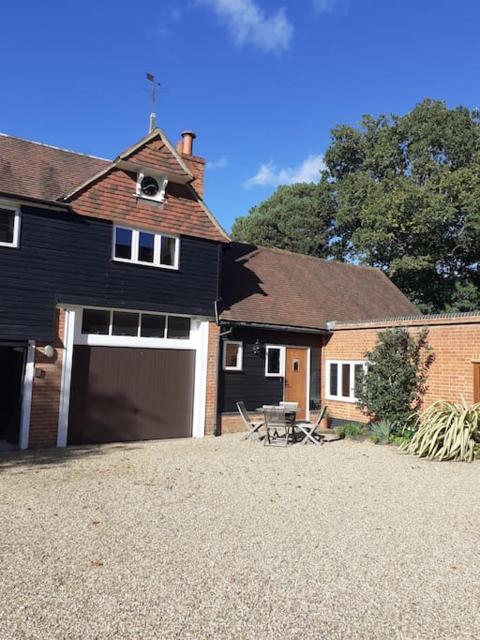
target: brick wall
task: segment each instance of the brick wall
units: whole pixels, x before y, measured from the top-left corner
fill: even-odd
[[[56,310],[56,338],[53,344],[55,352],[54,358],[47,358],[41,351],[46,344],[37,343],[35,351],[35,370],[40,373],[40,377],[35,376],[33,381],[29,439],[29,447],[34,448],[56,446],[57,437],[62,369],[64,353],[64,347],[63,343],[65,314],[63,310]]]
[[[209,322],[207,373],[206,404],[205,431],[205,435],[213,435],[217,419],[217,395],[218,373],[218,349],[220,328],[213,322]]]
[[[392,326],[404,326],[413,333],[417,332],[422,328],[428,328],[429,334],[428,340],[436,357],[429,371],[427,392],[424,399],[425,407],[438,399],[457,401],[462,395],[468,401],[473,401],[473,362],[480,362],[480,316],[478,317],[423,319],[393,323],[384,322],[378,325],[340,325],[327,342],[322,352],[322,380],[325,381],[326,360],[362,360],[365,352],[374,346],[379,331]],[[323,400],[328,406],[328,417],[346,420],[367,421],[355,404],[341,401]],[[322,397],[325,398],[325,388],[323,384]]]

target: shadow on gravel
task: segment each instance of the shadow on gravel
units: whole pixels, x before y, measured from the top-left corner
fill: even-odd
[[[22,468],[44,468],[54,466],[66,466],[71,462],[80,459],[84,459],[111,454],[118,450],[122,450],[126,449],[132,451],[138,448],[132,443],[118,443],[116,444],[80,446],[75,446],[63,448],[36,449],[24,451],[4,452],[0,452],[0,472],[10,470],[19,470]]]

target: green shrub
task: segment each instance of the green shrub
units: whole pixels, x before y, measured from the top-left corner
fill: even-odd
[[[355,382],[358,405],[365,414],[376,421],[387,421],[392,425],[392,435],[401,435],[403,427],[410,417],[417,409],[425,392],[428,370],[434,357],[427,341],[428,331],[422,330],[413,336],[404,328],[385,329],[379,333],[374,349],[364,354],[369,364],[367,372],[360,371]]]
[[[385,420],[383,420],[370,424],[370,431],[371,433],[370,440],[376,444],[386,444],[389,442],[394,429],[394,425],[392,423]]]
[[[366,434],[366,428],[364,424],[358,423],[353,422],[344,424],[336,428],[337,433],[342,437],[347,438],[357,439],[362,436]]]
[[[408,444],[404,444],[401,448],[409,453],[422,457],[426,457],[432,460],[457,460],[470,462],[474,459],[480,438],[480,403],[474,404],[468,404],[463,400],[459,402],[437,401],[420,414],[418,421],[418,430]]]
[[[413,437],[414,433],[410,435],[392,435],[390,439],[390,442],[395,445],[401,448],[408,445]]]

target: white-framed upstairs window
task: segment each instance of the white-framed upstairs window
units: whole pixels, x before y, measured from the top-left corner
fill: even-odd
[[[18,248],[19,244],[20,230],[20,218],[21,220],[20,208],[9,204],[0,203],[0,247]]]
[[[266,345],[265,362],[265,377],[284,377],[285,359],[285,347],[276,345]]]
[[[179,263],[180,241],[179,237],[166,235],[119,225],[114,225],[113,238],[113,250],[112,252],[114,261],[126,262],[169,269],[178,269]]]
[[[243,367],[243,343],[240,341],[224,341],[223,360],[223,369],[227,371],[242,371]]]
[[[140,198],[158,202],[164,202],[166,190],[168,184],[168,180],[164,175],[146,171],[142,171],[137,174],[136,188],[135,195]]]
[[[359,373],[363,371],[366,373],[368,365],[367,361],[351,360],[327,360],[326,365],[325,398],[333,400],[337,400],[354,403],[357,401],[356,392],[356,386]]]

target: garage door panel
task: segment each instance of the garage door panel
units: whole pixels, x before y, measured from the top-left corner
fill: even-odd
[[[68,444],[75,444],[141,440],[191,436],[193,405],[195,352],[191,351],[75,346],[73,355],[69,431]]]

